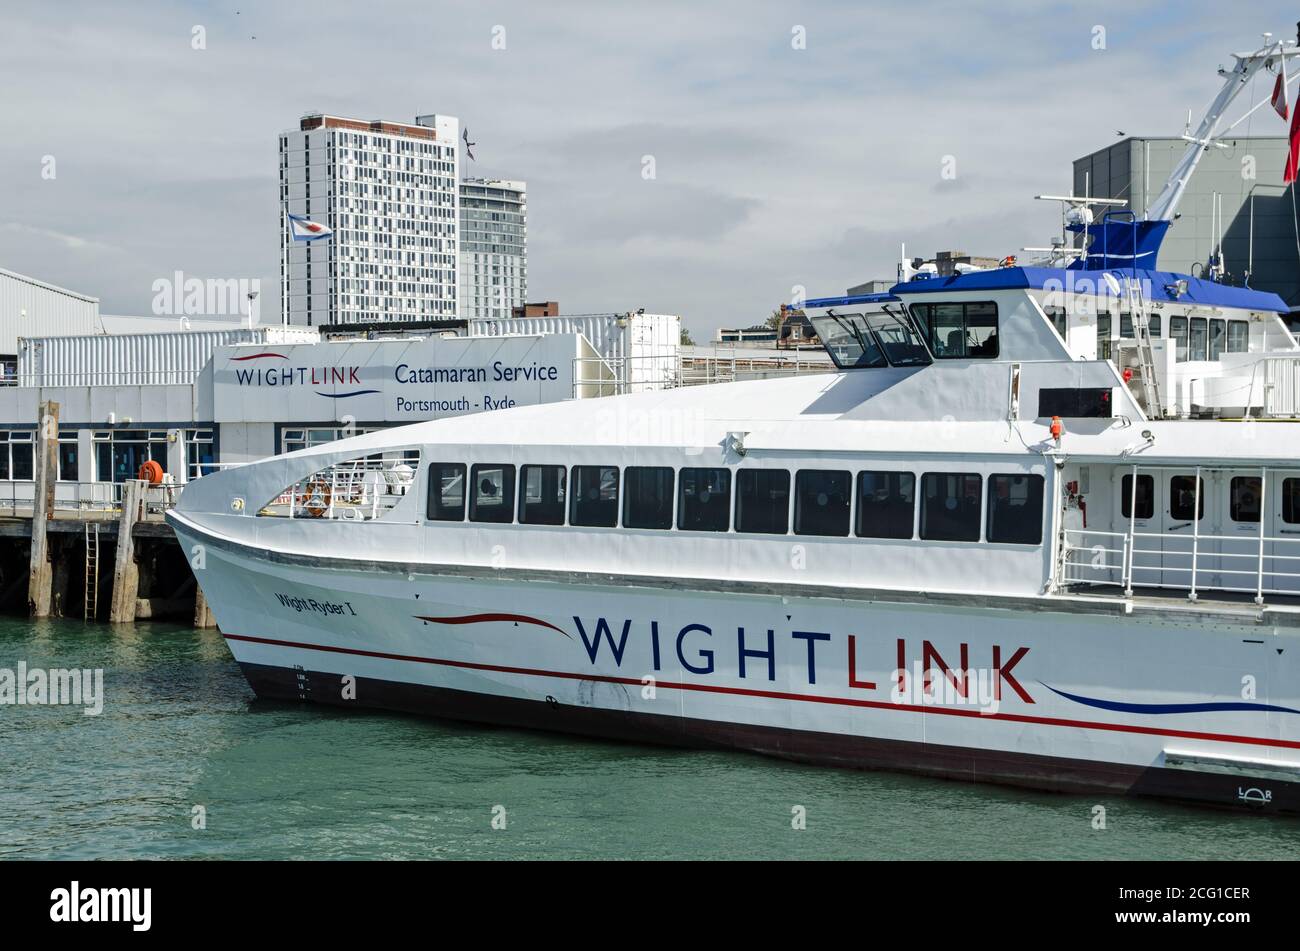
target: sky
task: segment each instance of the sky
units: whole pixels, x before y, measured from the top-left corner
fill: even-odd
[[[636,310],[679,314],[698,341],[720,326],[749,326],[801,293],[827,297],[868,279],[893,277],[902,242],[911,258],[950,248],[999,258],[1059,234],[1059,206],[1032,197],[1070,190],[1072,161],[1128,135],[1178,135],[1191,108],[1198,118],[1221,84],[1215,70],[1236,51],[1256,48],[1264,30],[1289,37],[1295,29],[1295,5],[1265,0],[1232,3],[913,2],[549,3],[317,0],[123,3],[5,0],[0,53],[0,267],[99,297],[103,313],[150,314],[156,280],[173,276],[262,281],[262,322],[278,322],[277,136],[312,111],[401,122],[429,112],[457,116],[478,145],[461,173],[528,181],[529,300],[559,300],[564,314]]]

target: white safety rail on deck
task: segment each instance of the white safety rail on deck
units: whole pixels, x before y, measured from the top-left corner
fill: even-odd
[[[258,511],[258,516],[309,519],[341,519],[363,521],[382,518],[400,502],[412,484],[418,467],[418,454],[411,453],[395,458],[364,458],[348,460],[318,471],[291,486]]]
[[[1201,518],[1192,519],[1181,531],[1151,531],[1137,526],[1135,496],[1128,507],[1132,514],[1126,530],[1063,529],[1055,573],[1055,587],[1063,588],[1083,586],[1120,591],[1130,597],[1136,589],[1160,589],[1185,592],[1193,602],[1205,591],[1250,595],[1262,605],[1266,595],[1300,597],[1300,523],[1289,536],[1269,531],[1268,491],[1279,474],[1267,469],[1256,469],[1261,482],[1262,507],[1256,533],[1227,535],[1200,531]],[[1196,483],[1193,511],[1202,510],[1201,477],[1216,470],[1195,468]],[[1230,471],[1236,475],[1251,471],[1235,468]],[[1133,469],[1135,491],[1139,469]]]

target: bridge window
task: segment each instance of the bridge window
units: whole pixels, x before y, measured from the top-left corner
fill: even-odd
[[[1293,524],[1300,523],[1300,478],[1285,478],[1282,484],[1282,515],[1284,523]]]
[[[571,475],[570,524],[575,526],[612,527],[617,526],[618,510],[619,472],[616,466],[573,466]]]
[[[1188,356],[1188,361],[1204,361],[1208,359],[1208,331],[1206,317],[1191,317],[1190,322],[1190,332]]]
[[[563,525],[565,516],[566,470],[562,466],[524,465],[521,470],[519,500],[519,522],[524,524]]]
[[[1227,332],[1226,321],[1222,319],[1210,319],[1209,324],[1209,360],[1218,360],[1226,347],[1226,336]]]
[[[862,471],[858,474],[856,534],[860,537],[910,539],[913,535],[915,500],[915,476],[909,472]]]
[[[1262,486],[1261,477],[1232,477],[1230,484],[1230,513],[1232,521],[1257,523],[1261,520]]]
[[[1188,320],[1187,316],[1171,316],[1170,325],[1170,337],[1175,343],[1175,350],[1176,362],[1185,362],[1189,359]]]
[[[1000,543],[1037,545],[1042,543],[1043,477],[1038,475],[996,474],[990,476],[988,491],[988,519],[987,538],[989,542]]]
[[[789,518],[790,473],[785,470],[753,469],[742,469],[737,472],[736,512],[736,531],[746,533],[787,534]]]
[[[920,534],[922,539],[949,541],[978,541],[980,537],[981,503],[981,478],[978,474],[927,473],[922,476],[922,500]]]
[[[852,476],[849,471],[815,470],[799,470],[796,479],[795,515],[795,533],[800,535],[847,536],[849,532]]]
[[[974,302],[970,303],[941,303],[913,304],[910,309],[919,324],[932,352],[936,358],[952,359],[961,358],[994,358],[998,356],[998,306],[992,302]]]
[[[463,521],[465,514],[465,497],[466,465],[456,463],[435,463],[430,464],[428,474],[427,520],[436,521]]]
[[[814,328],[838,368],[845,369],[877,368],[887,366],[888,362],[880,345],[868,327],[861,314],[837,314],[829,311],[824,316],[812,318]]]
[[[730,526],[730,506],[731,472],[725,468],[683,468],[680,473],[678,512],[678,528],[682,530],[726,532]]]
[[[1102,360],[1107,360],[1111,358],[1112,352],[1112,342],[1111,338],[1112,322],[1109,314],[1098,314],[1097,319],[1097,359]]]
[[[1133,475],[1123,476],[1121,491],[1122,498],[1121,505],[1123,518],[1151,519],[1154,515],[1154,478],[1150,475],[1141,475],[1137,476],[1136,499],[1136,517],[1133,513],[1134,494]]]
[[[673,469],[668,467],[629,467],[624,470],[624,502],[623,525],[628,528],[653,529],[670,529],[672,525],[673,483]]]
[[[1228,322],[1227,339],[1227,351],[1231,353],[1244,353],[1249,351],[1249,325],[1247,321],[1241,320],[1233,320]]]
[[[1203,519],[1205,506],[1204,480],[1196,476],[1173,476],[1170,481],[1170,515],[1172,519],[1189,521]]]
[[[508,523],[513,521],[516,470],[513,464],[479,464],[472,467],[471,481],[470,520],[475,522]]]

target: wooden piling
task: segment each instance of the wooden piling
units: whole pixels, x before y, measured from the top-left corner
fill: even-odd
[[[132,623],[136,618],[137,602],[139,587],[139,570],[135,558],[133,529],[140,516],[147,483],[139,480],[130,480],[123,483],[122,508],[117,537],[110,614],[110,621],[114,623]]]
[[[194,627],[201,629],[208,629],[217,627],[215,619],[200,585],[196,583],[195,588],[195,600]]]
[[[53,568],[47,530],[48,522],[54,515],[54,498],[57,467],[59,404],[53,401],[45,401],[40,404],[34,443],[36,455],[34,470],[33,503],[28,594],[29,612],[32,617],[49,617],[52,611]]]

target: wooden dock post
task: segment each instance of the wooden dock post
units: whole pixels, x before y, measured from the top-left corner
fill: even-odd
[[[52,611],[53,571],[47,530],[49,521],[54,517],[58,438],[59,404],[53,401],[43,401],[39,408],[38,427],[34,444],[36,455],[34,472],[29,581],[29,612],[32,617],[49,617]]]
[[[208,629],[217,627],[216,622],[201,586],[196,581],[195,590],[195,603],[194,626],[200,629]]]
[[[127,480],[123,485],[121,516],[118,529],[110,612],[110,623],[132,623],[136,618],[137,601],[139,586],[139,570],[135,559],[133,530],[141,511],[146,483],[139,480]]]

